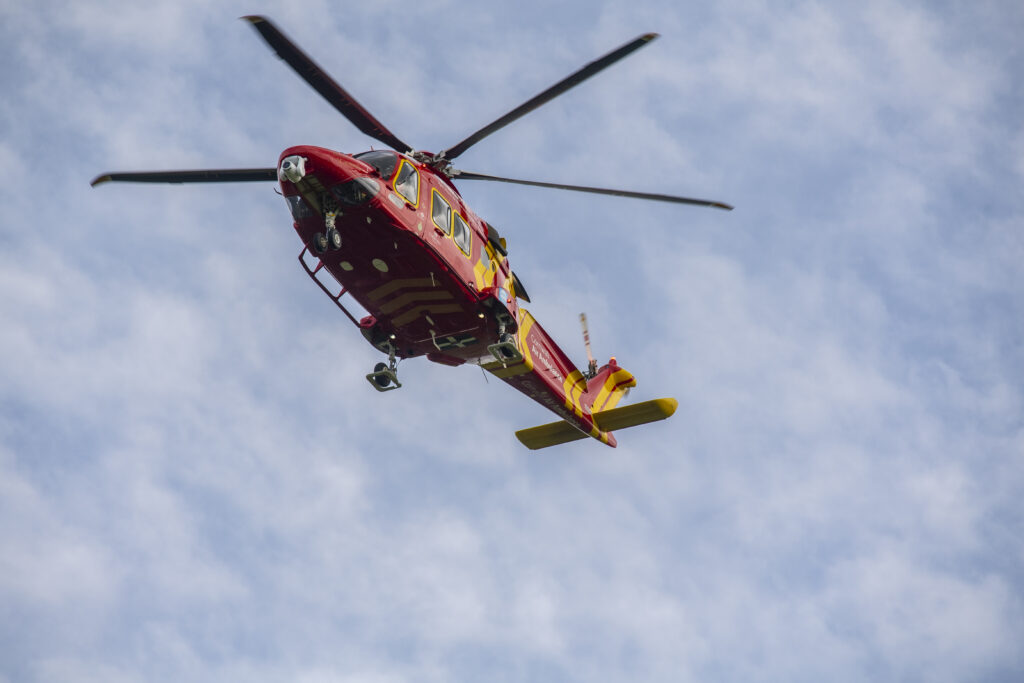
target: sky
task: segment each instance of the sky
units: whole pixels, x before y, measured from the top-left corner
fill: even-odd
[[[1024,676],[1024,53],[1024,9],[1018,2],[682,2],[663,0],[488,3],[454,2],[19,2],[0,0],[0,206],[0,681],[304,681],[1016,681]],[[586,310],[596,356],[617,358],[639,381],[629,401],[675,396],[680,408],[670,420],[621,432],[617,450],[586,440],[532,453],[516,442],[513,431],[552,420],[546,410],[475,368],[402,362],[402,390],[378,394],[363,378],[381,357],[303,274],[288,210],[271,185],[88,185],[104,171],[274,166],[281,150],[302,143],[357,153],[375,145],[320,99],[237,17],[265,13],[400,137],[430,151],[449,146],[601,54],[649,30],[662,37],[603,73],[472,148],[458,166],[482,173],[703,197],[736,205],[728,212],[488,183],[459,185],[469,205],[508,237],[511,261],[535,302],[527,307],[579,365],[586,363],[577,314]]]

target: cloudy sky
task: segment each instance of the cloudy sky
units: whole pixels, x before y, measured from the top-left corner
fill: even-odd
[[[1024,676],[1024,12],[1019,2],[601,2],[125,2],[0,1],[0,201],[0,681],[864,681],[1010,681]],[[578,363],[585,362],[576,315],[586,310],[597,356],[614,356],[639,379],[632,401],[674,395],[681,405],[672,420],[620,433],[616,451],[589,440],[532,453],[512,433],[552,419],[542,408],[475,368],[402,363],[403,390],[379,395],[362,378],[380,358],[302,272],[288,210],[271,185],[88,187],[92,177],[108,170],[272,166],[284,147],[310,143],[356,153],[372,144],[287,69],[238,16],[254,12],[269,15],[400,137],[432,151],[448,146],[604,52],[648,30],[661,39],[463,155],[459,167],[487,173],[708,197],[736,204],[732,213],[518,187],[462,184],[467,202],[509,236],[511,259],[536,303],[529,308]]]

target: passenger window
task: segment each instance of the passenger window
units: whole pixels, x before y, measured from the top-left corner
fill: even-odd
[[[453,225],[454,240],[461,250],[468,256],[470,252],[471,240],[470,230],[464,219],[459,214],[454,214]]]
[[[481,259],[485,265],[494,270],[496,258],[493,248],[485,241],[481,241]]]
[[[432,192],[432,218],[435,225],[447,235],[451,235],[451,217],[452,211],[450,205],[436,190]]]
[[[412,164],[403,159],[399,168],[394,184],[395,191],[400,195],[408,202],[414,206],[418,205],[418,193],[419,177],[418,173]]]

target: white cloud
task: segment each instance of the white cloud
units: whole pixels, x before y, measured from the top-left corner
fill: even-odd
[[[960,680],[980,667],[997,666],[1012,661],[1010,639],[1004,625],[1011,616],[1007,609],[1008,588],[999,578],[988,576],[973,580],[959,579],[915,564],[896,550],[882,550],[877,556],[870,555],[835,568],[836,588],[845,588],[849,591],[836,597],[839,609],[851,611],[869,641],[880,649],[880,658],[888,663],[889,673],[897,676],[924,675],[935,680]],[[926,652],[943,652],[942,664],[927,656]],[[853,596],[872,609],[867,611],[849,599]]]
[[[12,680],[590,680],[1013,679],[1021,670],[1019,518],[1022,390],[1019,163],[1001,144],[1019,137],[1011,90],[1016,16],[995,19],[989,6],[939,11],[921,4],[771,8],[738,1],[705,8],[648,0],[628,6],[457,7],[453,3],[271,6],[158,4],[144,9],[108,3],[3,8],[0,51],[18,66],[5,72],[0,164],[14,170],[0,192],[0,567],[0,607],[17,617],[1,629],[0,677]],[[465,166],[478,171],[710,196],[737,204],[730,214],[516,188],[463,186],[467,201],[509,235],[514,267],[528,282],[537,317],[576,360],[584,358],[576,315],[587,310],[597,356],[615,355],[640,380],[634,400],[675,394],[681,405],[673,420],[621,433],[617,451],[585,441],[534,454],[520,448],[511,433],[551,415],[479,370],[403,362],[403,390],[379,395],[362,378],[379,357],[300,273],[287,209],[268,187],[86,187],[98,172],[125,168],[271,165],[286,145],[313,142],[351,150],[369,143],[275,58],[238,15],[265,11],[399,135],[427,148],[449,144],[635,33],[658,29],[660,41],[468,152]]]
[[[18,464],[11,454],[4,452],[2,458],[3,476],[0,482],[3,492],[4,521],[0,559],[4,567],[0,591],[8,604],[20,603],[35,604],[47,611],[59,605],[102,603],[111,598],[115,590],[118,568],[102,547],[80,534],[73,520],[62,519],[59,512],[53,511],[47,496],[36,488],[31,481],[18,472]]]

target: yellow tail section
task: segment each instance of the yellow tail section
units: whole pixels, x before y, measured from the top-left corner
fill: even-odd
[[[636,386],[636,381],[632,374],[622,368],[618,367],[613,358],[610,363],[603,366],[596,376],[589,380],[587,384],[587,394],[591,397],[588,407],[591,413],[595,413],[608,410],[615,407],[621,399],[627,395],[630,388]]]
[[[566,421],[559,421],[517,431],[516,436],[527,448],[534,450],[582,439],[589,436]]]
[[[594,413],[593,418],[598,428],[604,431],[613,431],[665,419],[673,415],[678,406],[678,401],[673,398],[660,398]]]
[[[665,419],[673,415],[678,406],[677,400],[673,398],[660,398],[594,413],[592,416],[596,425],[600,430],[609,432]],[[526,447],[535,450],[585,438],[589,436],[566,421],[559,421],[517,431],[516,436]]]

